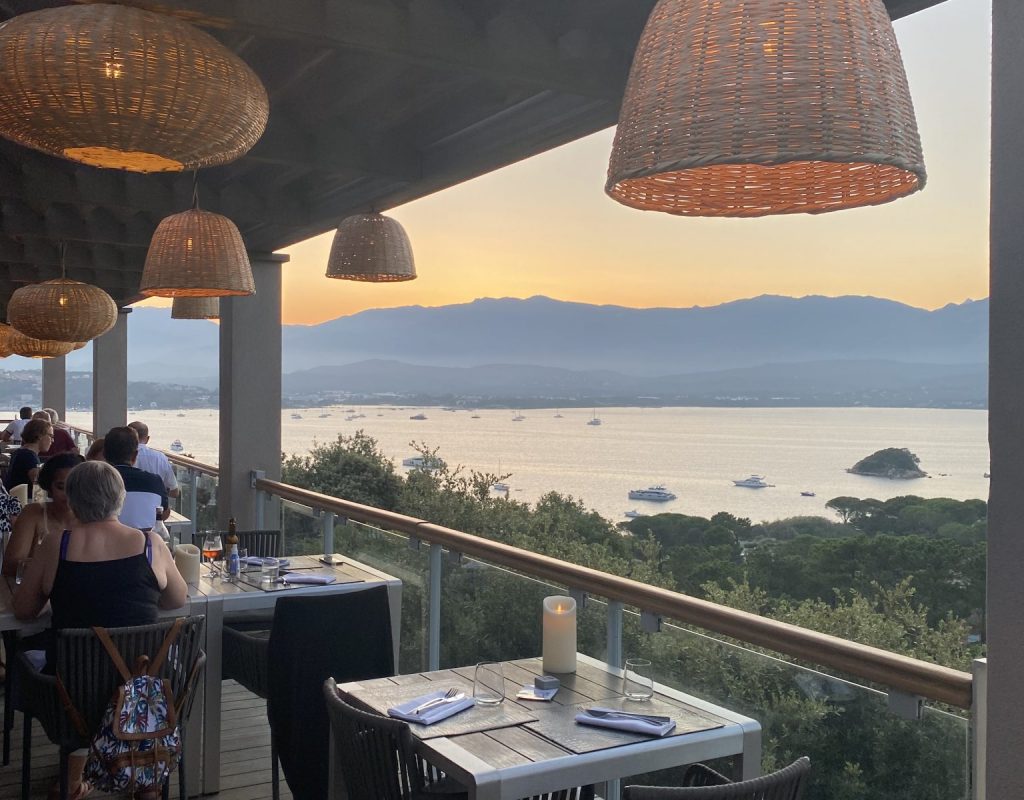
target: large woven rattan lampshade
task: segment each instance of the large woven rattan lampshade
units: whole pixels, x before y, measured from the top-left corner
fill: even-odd
[[[411,280],[417,278],[411,246],[407,235],[402,226],[395,220],[377,213],[364,213],[345,218],[335,233],[328,261],[326,276],[332,278],[376,282],[389,282]]]
[[[98,287],[64,278],[21,287],[14,292],[8,303],[8,321],[13,328],[28,337],[74,343],[88,341],[109,331],[117,321],[117,306],[111,296]]]
[[[171,319],[220,319],[220,300],[216,297],[175,297],[172,302]]]
[[[652,11],[634,57],[609,164],[606,192],[627,206],[681,215],[742,217],[803,212],[816,213],[886,202],[922,189],[926,176],[909,88],[891,22],[881,0],[660,0]]]
[[[53,358],[65,355],[76,349],[76,343],[50,340],[41,340],[26,336],[5,323],[0,323],[0,351],[29,358]]]
[[[257,76],[243,61],[208,34],[179,19],[121,5],[91,3],[46,9],[16,16],[0,26],[0,133],[19,144],[94,166],[145,172],[177,171],[228,163],[246,153],[264,132],[269,110],[267,92]]]
[[[239,230],[227,217],[194,208],[187,211],[169,216],[161,221],[153,235],[145,261],[140,290],[143,295],[170,297],[216,297],[254,294],[255,288],[250,262]]]

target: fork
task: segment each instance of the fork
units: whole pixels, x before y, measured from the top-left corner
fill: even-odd
[[[623,711],[592,709],[585,709],[585,713],[596,718],[611,718],[634,719],[659,726],[672,721],[670,716],[647,715],[636,713]]]
[[[415,715],[433,707],[439,705],[455,700],[460,694],[458,688],[452,687],[446,691],[443,697],[435,698],[419,705],[408,713]]]

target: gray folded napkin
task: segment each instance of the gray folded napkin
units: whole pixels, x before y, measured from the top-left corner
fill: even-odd
[[[255,556],[249,556],[241,559],[242,563],[253,566],[261,566],[267,559],[263,557]],[[279,567],[287,567],[289,563],[289,559],[277,559]]]
[[[574,717],[577,723],[594,726],[627,731],[654,736],[665,736],[676,728],[676,723],[672,720],[659,724],[646,721],[639,716],[616,716],[600,717],[589,714],[588,709],[584,709]],[[627,715],[630,713],[617,709],[594,707],[595,711],[612,713],[618,715]]]
[[[336,582],[337,578],[333,575],[322,573],[288,573],[281,578],[282,582],[286,584],[303,584],[324,585]]]
[[[430,701],[444,697],[446,690],[437,690],[437,691],[415,698],[388,709],[388,716],[419,724],[430,725],[452,716],[473,706],[475,702],[472,697],[464,697],[458,700],[438,704],[418,713],[410,713],[416,708]]]

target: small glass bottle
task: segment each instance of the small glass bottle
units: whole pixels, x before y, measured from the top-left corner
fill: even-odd
[[[228,526],[228,532],[224,543],[227,550],[226,567],[228,581],[234,583],[238,582],[240,574],[239,540],[236,531],[236,522],[234,518],[230,518]]]
[[[170,533],[162,518],[162,509],[158,508],[156,514],[155,523],[152,530],[157,533],[168,547],[170,549],[172,549],[172,543]]]

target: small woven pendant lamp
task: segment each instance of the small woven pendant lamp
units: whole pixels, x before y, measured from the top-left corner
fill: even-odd
[[[220,302],[218,297],[175,297],[172,302],[171,319],[220,319]]]
[[[21,287],[14,291],[8,303],[7,311],[9,324],[20,333],[33,338],[75,343],[88,341],[109,331],[117,321],[117,305],[108,293],[97,287],[62,277],[61,278]]]
[[[19,15],[0,25],[0,134],[19,144],[93,166],[141,172],[178,171],[227,163],[246,153],[263,134],[270,109],[266,90],[254,72],[239,58],[210,35],[177,18],[122,5],[93,3],[61,6]]]
[[[326,277],[350,280],[374,282],[391,282],[412,280],[417,277],[411,246],[406,232],[398,221],[377,213],[364,213],[351,216],[343,220],[335,233],[327,265]]]
[[[176,297],[213,297],[251,295],[256,292],[248,254],[237,226],[227,217],[198,209],[198,182],[193,188],[193,209],[163,218],[155,230],[147,253],[140,285],[140,293],[149,296]]]
[[[816,213],[882,203],[913,193],[925,185],[926,173],[908,84],[891,22],[882,0],[659,0],[648,20],[635,55],[622,106],[609,165],[606,193],[626,206],[680,215],[752,217],[771,214]]]
[[[5,323],[0,323],[0,353],[8,351],[12,354],[30,358],[53,358],[65,355],[76,349],[76,343],[50,340],[42,340],[26,336]]]

